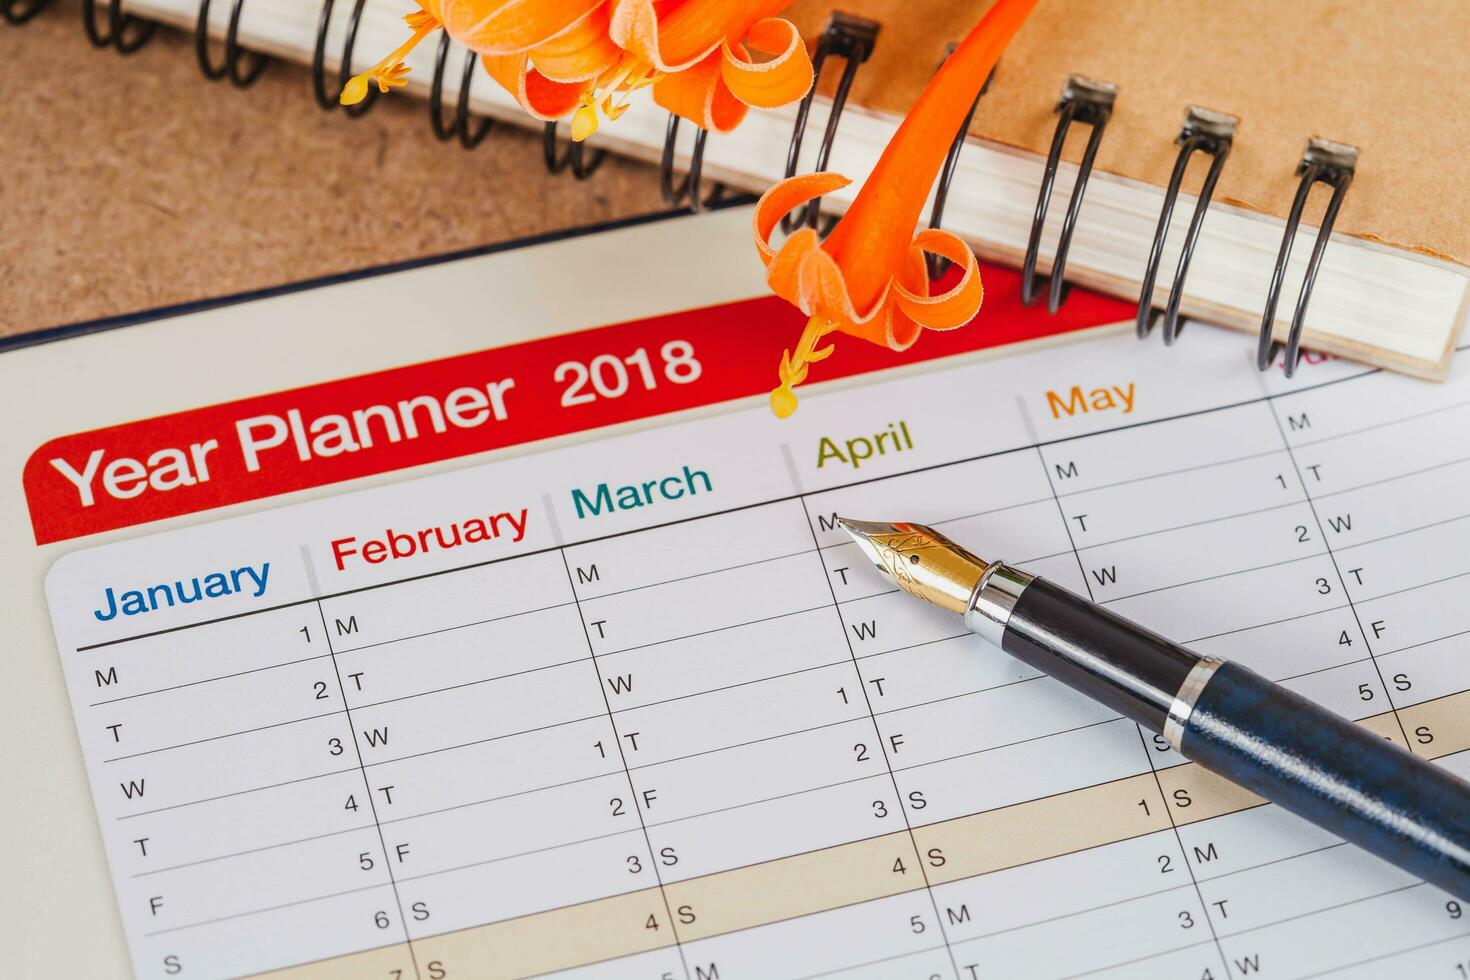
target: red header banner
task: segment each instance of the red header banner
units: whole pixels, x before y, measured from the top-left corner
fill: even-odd
[[[24,468],[24,488],[38,545],[130,526],[763,393],[774,387],[779,351],[794,344],[805,319],[783,300],[765,297],[575,332],[53,438],[33,452]],[[954,332],[927,332],[913,349],[901,354],[851,339],[841,342],[840,355],[820,365],[812,380],[830,380],[1128,319],[1133,310],[1123,303],[1075,289],[1059,315],[1021,306],[1017,273],[987,267],[985,308],[975,323]]]

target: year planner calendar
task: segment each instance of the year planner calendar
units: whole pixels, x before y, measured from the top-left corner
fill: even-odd
[[[1040,574],[1210,655],[1235,658],[1462,775],[1470,771],[1470,368],[1431,385],[1327,359],[1261,375],[1223,331],[1191,329],[1185,361],[1131,338],[1132,308],[1079,292],[1058,318],[1020,305],[1015,274],[988,269],[986,306],[975,323],[897,356],[843,337],[790,420],[774,419],[764,397],[801,315],[764,295],[744,207],[461,256],[159,314],[2,353],[6,682],[1,688],[6,976],[434,980],[548,975],[645,979],[1098,977],[1206,980],[1470,976],[1470,917],[1461,903],[1200,770],[1135,725],[1034,672],[889,587],[835,528],[835,517],[924,520],[977,551]]]

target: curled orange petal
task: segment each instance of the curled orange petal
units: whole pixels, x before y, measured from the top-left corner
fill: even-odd
[[[805,46],[796,27],[784,19],[769,18],[756,22],[745,39],[745,45],[774,56],[768,60],[756,63],[728,43],[724,45],[721,66],[721,78],[735,97],[747,105],[763,108],[774,108],[788,104],[803,97],[813,84],[813,67]]]
[[[663,73],[680,72],[700,62],[719,47],[727,36],[743,34],[746,27],[765,14],[765,8],[773,5],[773,0],[734,3],[729,0],[683,0],[677,4],[657,3],[653,0],[614,0],[609,34],[623,49]],[[775,5],[775,10],[786,6],[789,0]]]
[[[525,111],[539,119],[550,121],[561,118],[578,107],[584,93],[590,89],[590,82],[561,82],[549,79],[531,67],[527,54],[516,54],[502,56],[488,55],[482,56],[482,61],[488,73],[515,98]]]
[[[815,172],[786,179],[769,188],[758,201],[753,217],[756,246],[765,264],[769,266],[777,251],[770,246],[770,237],[783,217],[804,203],[848,186],[852,181],[836,172]]]
[[[901,281],[894,282],[895,302],[904,314],[923,327],[939,330],[949,330],[962,326],[974,318],[982,304],[984,291],[974,253],[960,238],[946,231],[930,229],[918,234],[912,242],[911,255],[921,263],[926,252],[939,255],[964,268],[962,277],[954,287],[939,295],[928,295],[928,276],[924,274],[920,291],[910,289]]]
[[[712,132],[727,132],[735,128],[747,113],[748,107],[733,95],[722,80],[720,68],[721,55],[717,50],[695,66],[677,73],[664,75],[653,85],[653,96],[656,104]]]
[[[618,62],[623,53],[607,34],[609,12],[604,4],[554,38],[538,45],[528,52],[533,68],[548,79],[559,82],[593,81]]]
[[[607,0],[421,0],[425,9],[440,21],[451,36],[479,54],[506,55],[523,52],[548,41],[573,28],[578,22],[606,4]]]

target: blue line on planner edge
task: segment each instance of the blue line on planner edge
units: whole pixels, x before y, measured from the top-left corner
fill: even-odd
[[[0,338],[0,353],[181,315],[399,272],[626,228],[689,216],[687,209],[679,208],[571,228],[382,265],[369,267],[240,293],[192,301],[93,320],[57,326]],[[709,205],[706,212],[747,205],[755,200],[752,195],[740,195]]]

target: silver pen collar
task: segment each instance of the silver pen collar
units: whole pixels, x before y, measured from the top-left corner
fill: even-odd
[[[986,568],[976,585],[964,615],[965,624],[970,631],[999,646],[1012,612],[1022,593],[1033,580],[1034,576],[999,562],[992,562]]]

